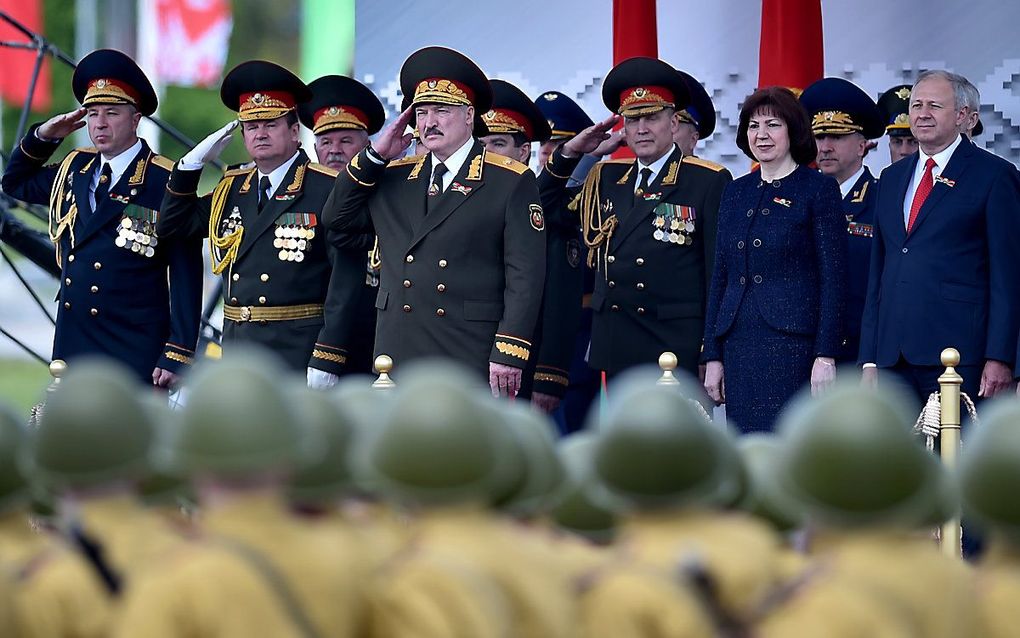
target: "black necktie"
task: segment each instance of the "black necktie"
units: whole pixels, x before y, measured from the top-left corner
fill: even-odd
[[[427,195],[427,213],[433,209],[443,192],[443,176],[447,173],[448,169],[445,164],[440,162],[434,167],[432,179]]]
[[[270,180],[268,176],[264,176],[260,178],[259,186],[260,194],[257,211],[261,213],[268,202],[271,196],[271,189],[272,189]]]
[[[645,200],[643,196],[647,191],[649,187],[649,182],[653,171],[647,167],[640,170],[641,178],[637,189],[634,195],[634,206]]]
[[[109,163],[103,163],[102,167],[99,174],[99,178],[94,193],[94,198],[95,204],[93,212],[97,210],[101,205],[103,201],[107,198],[112,179],[112,171]]]

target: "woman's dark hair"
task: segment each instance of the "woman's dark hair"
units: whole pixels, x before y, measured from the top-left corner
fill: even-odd
[[[739,148],[753,161],[757,161],[752,152],[747,137],[749,121],[754,113],[760,109],[766,109],[785,122],[788,129],[791,156],[798,165],[805,165],[815,161],[817,154],[817,146],[811,130],[808,114],[794,93],[787,88],[779,86],[771,86],[757,90],[745,100],[740,112],[736,142]]]

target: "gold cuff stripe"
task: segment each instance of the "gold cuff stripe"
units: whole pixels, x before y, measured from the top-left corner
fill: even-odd
[[[42,157],[38,157],[28,152],[24,146],[23,139],[19,144],[21,150],[23,154],[32,159],[39,162],[45,162],[47,158]]]
[[[534,376],[535,381],[543,381],[555,383],[565,386],[569,385],[569,380],[566,376],[554,374],[542,373],[536,373]]]
[[[530,347],[530,346],[534,345],[531,342],[515,336],[505,334],[497,333],[495,336],[498,338],[506,339],[516,341],[520,343],[524,344]]]
[[[347,360],[345,356],[338,354],[326,352],[318,349],[313,349],[313,357],[339,364],[345,364]]]
[[[351,171],[351,165],[349,162],[345,170],[350,178],[358,184],[365,187],[371,187],[375,185],[374,183],[367,183],[362,181],[355,177]]]
[[[529,360],[530,353],[528,349],[517,345],[499,341],[495,342],[496,350],[505,355],[521,359],[525,361]]]
[[[239,322],[283,321],[318,317],[324,314],[324,304],[303,304],[301,305],[267,307],[239,306],[223,306],[223,313],[225,318],[232,321]]]
[[[173,351],[167,350],[169,351],[164,352],[164,357],[170,360],[189,365],[193,363],[193,358],[181,354]]]

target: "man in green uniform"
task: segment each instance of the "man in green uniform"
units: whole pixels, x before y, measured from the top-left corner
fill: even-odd
[[[225,354],[229,356],[230,346],[242,342],[255,343],[276,353],[294,370],[308,370],[309,385],[328,385],[344,369],[348,356],[347,330],[339,319],[350,316],[364,280],[356,275],[336,276],[333,271],[358,265],[341,259],[321,221],[321,210],[337,172],[310,161],[299,145],[299,125],[295,107],[311,97],[307,86],[286,69],[265,61],[248,61],[236,67],[224,78],[220,96],[227,107],[238,112],[238,120],[213,133],[175,164],[163,203],[165,213],[156,225],[159,237],[209,236],[215,273],[223,276]],[[253,164],[226,172],[212,193],[199,198],[196,191],[204,164],[217,157],[239,123]]]

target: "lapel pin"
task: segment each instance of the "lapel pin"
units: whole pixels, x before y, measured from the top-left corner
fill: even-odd
[[[773,199],[774,203],[775,203],[783,206],[789,208],[792,204],[791,200],[784,198],[777,197]]]
[[[934,176],[934,181],[937,183],[941,183],[946,185],[946,186],[951,188],[955,186],[956,181],[943,177],[942,175]]]

